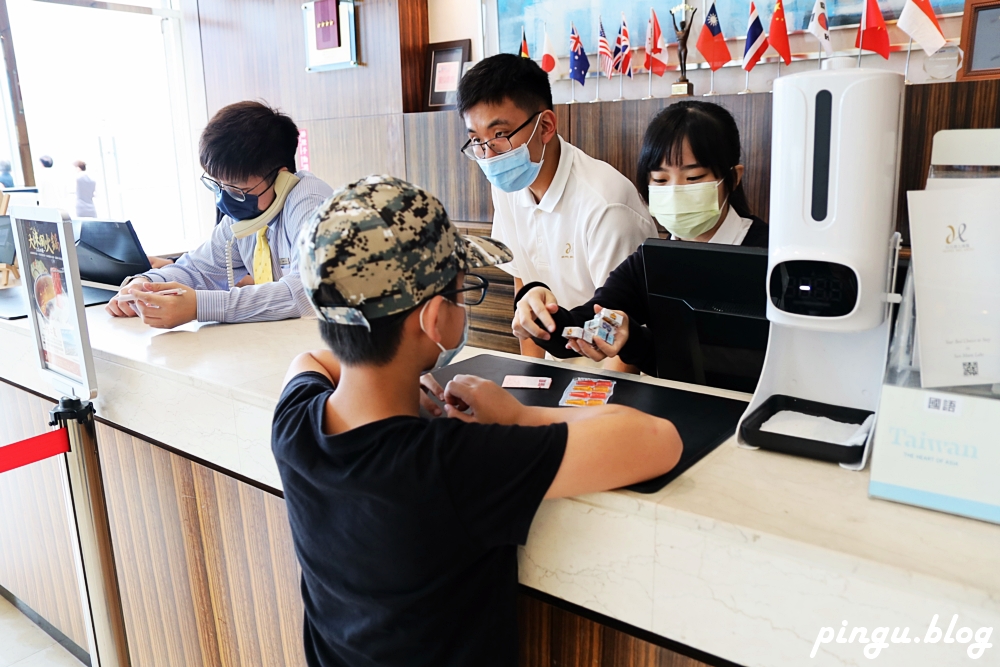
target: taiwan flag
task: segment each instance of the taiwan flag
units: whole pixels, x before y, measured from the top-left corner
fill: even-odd
[[[714,2],[713,0],[696,44],[696,48],[710,65],[714,72],[722,67],[732,59],[731,53],[725,40]]]
[[[889,37],[883,16],[876,0],[866,0],[866,4],[856,38],[856,46],[863,50],[869,50],[881,54],[883,58],[888,59],[890,46]]]

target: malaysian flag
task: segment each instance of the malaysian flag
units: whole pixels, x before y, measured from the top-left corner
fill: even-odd
[[[599,16],[599,38],[598,51],[599,69],[604,73],[606,77],[610,79],[614,71],[614,64],[613,55],[603,27],[602,21]]]
[[[631,54],[628,30],[624,14],[622,12],[622,21],[613,54],[613,70],[632,79]]]

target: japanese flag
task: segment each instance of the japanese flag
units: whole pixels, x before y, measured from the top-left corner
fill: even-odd
[[[544,37],[544,47],[540,65],[544,72],[550,73],[554,71],[558,62],[557,59],[554,46],[552,45],[546,30]]]

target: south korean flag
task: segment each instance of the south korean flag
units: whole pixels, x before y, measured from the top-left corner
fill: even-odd
[[[826,0],[816,0],[812,13],[808,27],[808,31],[814,35],[819,41],[823,49],[828,56],[832,55],[833,51],[828,22]]]

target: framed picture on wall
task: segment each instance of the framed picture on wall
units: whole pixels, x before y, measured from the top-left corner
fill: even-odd
[[[306,72],[319,72],[358,66],[354,0],[311,0],[301,5],[306,49]]]
[[[975,80],[1000,78],[1000,0],[966,0],[962,31],[961,43],[966,52],[963,65],[957,73],[957,80]]]
[[[458,85],[463,73],[463,65],[470,60],[471,46],[471,39],[429,44],[428,52],[428,89],[426,97],[426,110],[456,109]]]

